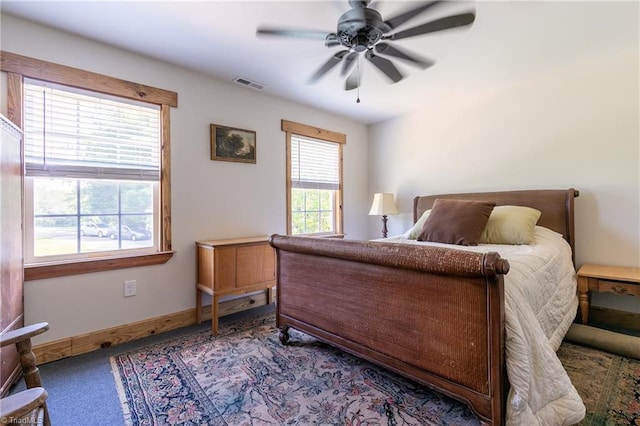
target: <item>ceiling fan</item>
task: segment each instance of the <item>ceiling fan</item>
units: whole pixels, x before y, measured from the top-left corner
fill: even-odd
[[[349,0],[351,9],[341,15],[338,20],[336,32],[277,28],[262,26],[257,29],[257,36],[276,36],[322,40],[327,48],[341,47],[342,49],[333,54],[310,78],[310,82],[315,82],[340,63],[342,63],[341,76],[347,76],[344,90],[353,90],[360,86],[360,72],[359,61],[361,54],[394,83],[402,80],[404,76],[392,61],[398,59],[423,69],[434,65],[433,61],[425,59],[394,46],[391,42],[426,34],[471,25],[475,19],[475,11],[440,18],[403,30],[396,30],[401,26],[434,6],[444,2],[439,0],[422,3],[418,6],[385,20],[377,10],[368,7],[370,0]]]

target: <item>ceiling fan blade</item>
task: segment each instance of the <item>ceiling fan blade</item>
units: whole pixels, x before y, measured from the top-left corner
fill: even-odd
[[[428,59],[424,59],[412,54],[411,55],[387,43],[381,42],[374,46],[375,53],[391,56],[408,61],[408,62],[421,68],[421,69],[425,69],[435,64],[436,63]]]
[[[289,29],[266,27],[259,27],[256,31],[256,36],[273,36],[294,38],[303,39],[307,39],[326,40],[331,34],[325,31],[308,30],[300,29]]]
[[[384,22],[392,29],[394,29],[417,16],[432,7],[442,2],[441,0],[436,0],[425,3],[415,8],[409,10],[403,13],[393,17]]]
[[[341,73],[342,76],[346,75],[351,69],[355,64],[356,59],[358,54],[356,52],[352,52],[345,56]]]
[[[310,82],[312,83],[316,81],[338,64],[342,59],[349,51],[347,50],[344,50],[337,52],[317,70],[315,74],[310,78]]]
[[[465,14],[455,15],[435,20],[403,31],[383,37],[384,39],[397,40],[420,35],[459,27],[469,25],[475,21],[475,13],[467,13]]]
[[[356,89],[359,85],[359,74],[358,69],[354,69],[350,74],[346,80],[345,85],[345,90],[347,91]]]
[[[366,54],[367,59],[373,64],[381,71],[390,79],[395,83],[401,80],[403,76],[394,64],[389,60],[380,56],[375,55],[370,49]]]

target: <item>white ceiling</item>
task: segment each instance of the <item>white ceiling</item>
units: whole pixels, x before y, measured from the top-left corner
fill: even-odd
[[[338,66],[317,83],[309,84],[308,79],[338,48],[325,48],[323,41],[256,37],[256,28],[260,25],[321,30],[334,33],[338,17],[350,8],[346,0],[305,1],[21,1],[1,0],[2,12],[65,30],[69,32],[198,71],[229,82],[238,77],[262,84],[266,93],[335,112],[368,124],[387,119],[444,99],[463,102],[489,88],[503,85],[514,77],[547,71],[552,67],[589,53],[584,37],[616,24],[602,20],[601,11],[583,7],[577,17],[572,2],[482,1],[458,1],[442,4],[405,24],[402,29],[443,16],[475,10],[477,19],[471,27],[440,32],[394,42],[398,46],[436,61],[435,65],[425,71],[394,61],[407,77],[393,85],[370,64],[364,61],[359,104],[354,91],[346,92]],[[370,4],[386,19],[418,4],[411,1],[378,0]]]

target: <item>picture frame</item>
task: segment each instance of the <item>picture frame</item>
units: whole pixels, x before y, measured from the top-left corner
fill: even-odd
[[[257,143],[255,131],[219,125],[211,123],[210,128],[211,160],[226,161],[256,164],[256,153]]]

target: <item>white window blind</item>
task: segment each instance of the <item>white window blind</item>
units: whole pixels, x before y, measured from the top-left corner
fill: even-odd
[[[160,107],[34,80],[25,80],[24,91],[24,131],[26,176],[37,176],[158,181],[160,177]]]
[[[320,189],[336,190],[340,189],[339,163],[339,144],[303,137],[296,135],[291,135],[291,183],[293,188]]]

